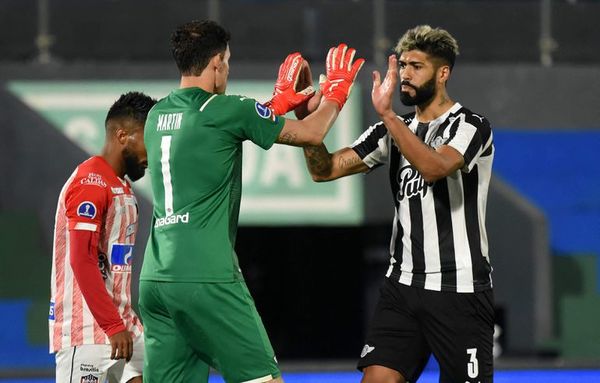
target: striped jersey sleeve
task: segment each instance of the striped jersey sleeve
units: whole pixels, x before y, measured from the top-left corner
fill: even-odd
[[[471,112],[460,114],[452,124],[451,131],[451,135],[446,144],[454,148],[464,156],[464,164],[462,171],[469,173],[477,162],[478,158],[490,148],[492,144],[490,124],[486,118]]]
[[[393,144],[391,137],[384,123],[381,121],[373,125],[363,132],[359,138],[353,143],[350,146],[359,156],[362,160],[371,170],[377,167],[388,163],[390,155],[390,148]],[[397,117],[407,124],[411,122],[414,116],[414,112]]]

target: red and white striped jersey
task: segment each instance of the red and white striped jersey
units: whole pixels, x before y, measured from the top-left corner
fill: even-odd
[[[78,283],[73,274],[69,242],[69,230],[87,230],[98,234],[98,271],[102,276],[108,294],[119,314],[127,330],[131,331],[135,337],[142,334],[142,326],[131,306],[130,284],[133,246],[135,241],[138,219],[138,208],[135,196],[128,182],[118,177],[112,168],[102,157],[96,156],[85,161],[76,168],[63,187],[59,197],[55,221],[49,323],[50,352],[55,352],[63,348],[85,344],[109,344],[109,339],[93,316],[88,304],[95,304],[85,300]]]

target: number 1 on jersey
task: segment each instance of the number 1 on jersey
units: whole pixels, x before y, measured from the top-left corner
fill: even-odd
[[[168,135],[162,137],[161,142],[161,168],[163,181],[164,191],[164,202],[165,214],[167,217],[173,215],[173,194],[172,181],[170,167],[170,151],[172,136]]]

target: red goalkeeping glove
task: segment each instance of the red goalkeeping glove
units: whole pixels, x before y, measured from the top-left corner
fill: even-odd
[[[272,99],[264,104],[268,107],[277,115],[283,115],[292,110],[309,99],[316,92],[311,85],[304,89],[299,91],[296,89],[298,85],[298,81],[302,72],[308,71],[308,75],[310,75],[310,70],[307,63],[303,58],[300,53],[296,52],[288,55],[285,60],[280,66],[277,81],[276,81]]]
[[[333,47],[329,50],[326,61],[326,66],[327,76],[321,75],[320,84],[324,99],[336,102],[341,110],[348,98],[357,75],[365,61],[362,57],[358,59],[352,64],[356,50],[352,48],[348,48],[347,45],[342,43],[337,47]]]

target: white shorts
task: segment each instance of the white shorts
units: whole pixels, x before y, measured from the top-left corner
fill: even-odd
[[[56,361],[56,382],[65,383],[100,383],[111,382],[125,383],[134,377],[141,376],[144,362],[144,340],[142,335],[133,339],[133,354],[131,360],[127,363],[125,359],[111,360],[110,357],[112,349],[110,345],[83,345],[64,348],[57,352],[55,357]]]

